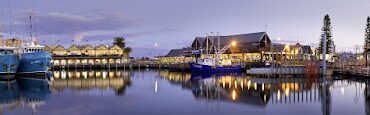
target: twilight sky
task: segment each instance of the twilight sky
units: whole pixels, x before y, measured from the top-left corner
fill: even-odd
[[[364,37],[364,31],[367,16],[370,16],[370,0],[357,0],[353,1],[345,0],[311,0],[307,1],[299,0],[11,0],[11,6],[12,26],[13,36],[23,37],[29,34],[29,13],[28,9],[34,9],[36,16],[36,22],[37,34],[40,42],[45,40],[47,44],[57,44],[58,40],[66,46],[71,45],[74,38],[76,44],[83,44],[87,41],[91,44],[100,44],[102,39],[104,44],[111,44],[113,36],[122,36],[126,38],[128,42],[128,46],[133,47],[134,51],[132,56],[137,57],[149,55],[150,56],[167,53],[168,49],[185,47],[190,45],[195,36],[204,36],[208,32],[219,32],[223,35],[249,33],[264,31],[267,24],[267,32],[271,39],[276,42],[279,37],[283,43],[293,43],[300,42],[301,44],[316,45],[319,39],[324,15],[329,13],[332,23],[334,39],[338,51],[346,51],[353,50],[355,44],[362,45]],[[0,23],[4,24],[3,30],[5,38],[9,36],[9,0],[0,0]],[[159,44],[156,48],[154,44]]]

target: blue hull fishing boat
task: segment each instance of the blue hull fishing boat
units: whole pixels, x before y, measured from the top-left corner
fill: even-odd
[[[37,46],[34,40],[33,40],[31,44],[25,45],[27,46],[23,48],[23,51],[21,55],[21,58],[18,70],[17,72],[20,73],[43,73],[47,72],[51,64],[52,57],[50,53],[44,51],[44,46],[38,45]]]
[[[0,74],[15,74],[17,71],[19,63],[19,58],[17,54],[16,53],[16,48],[10,47],[0,47],[0,62],[1,66],[0,69]]]
[[[35,52],[31,53],[24,53],[21,55],[21,59],[18,70],[19,73],[44,73],[48,71],[50,65],[51,59],[51,54],[46,52]]]

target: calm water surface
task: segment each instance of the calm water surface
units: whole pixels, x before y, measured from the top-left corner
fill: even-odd
[[[256,115],[288,115],[292,114],[309,115],[364,115],[370,113],[370,89],[367,80],[361,79],[343,79],[337,78],[327,79],[307,78],[303,77],[299,78],[293,78],[290,76],[284,76],[284,78],[269,78],[234,74],[228,75],[206,76],[192,75],[188,73],[175,72],[171,72],[164,70],[139,70],[134,71],[56,71],[52,72],[52,80],[42,79],[44,75],[32,75],[32,79],[24,77],[30,77],[30,75],[17,76],[16,80],[0,82],[0,113],[8,115],[36,114],[45,115],[70,115],[74,114],[99,115],[123,114],[130,115],[203,115],[207,114],[214,115],[239,115],[243,114]]]

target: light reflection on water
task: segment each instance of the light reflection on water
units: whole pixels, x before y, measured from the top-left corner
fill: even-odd
[[[289,114],[326,115],[369,114],[370,104],[370,89],[368,85],[369,81],[365,79],[352,79],[332,78],[326,79],[311,77],[301,77],[285,76],[281,78],[271,78],[264,76],[255,76],[240,74],[212,75],[200,75],[162,70],[120,71],[79,70],[77,71],[55,71],[50,73],[53,77],[51,81],[46,79],[44,75],[32,75],[33,79],[29,79],[30,75],[17,76],[16,80],[0,82],[0,112],[4,114],[118,114],[214,114],[218,115],[229,114],[276,114],[280,115]]]

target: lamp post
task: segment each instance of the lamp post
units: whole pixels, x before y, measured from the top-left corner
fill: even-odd
[[[327,71],[326,73],[327,66],[326,63],[327,65],[326,60],[326,56],[327,48],[327,44],[326,40],[327,42],[326,38],[327,40],[326,36],[327,38],[326,33],[323,33],[323,44],[322,48],[323,46],[322,50],[323,49],[322,53],[323,57],[322,61],[323,75],[324,76],[326,76]]]

